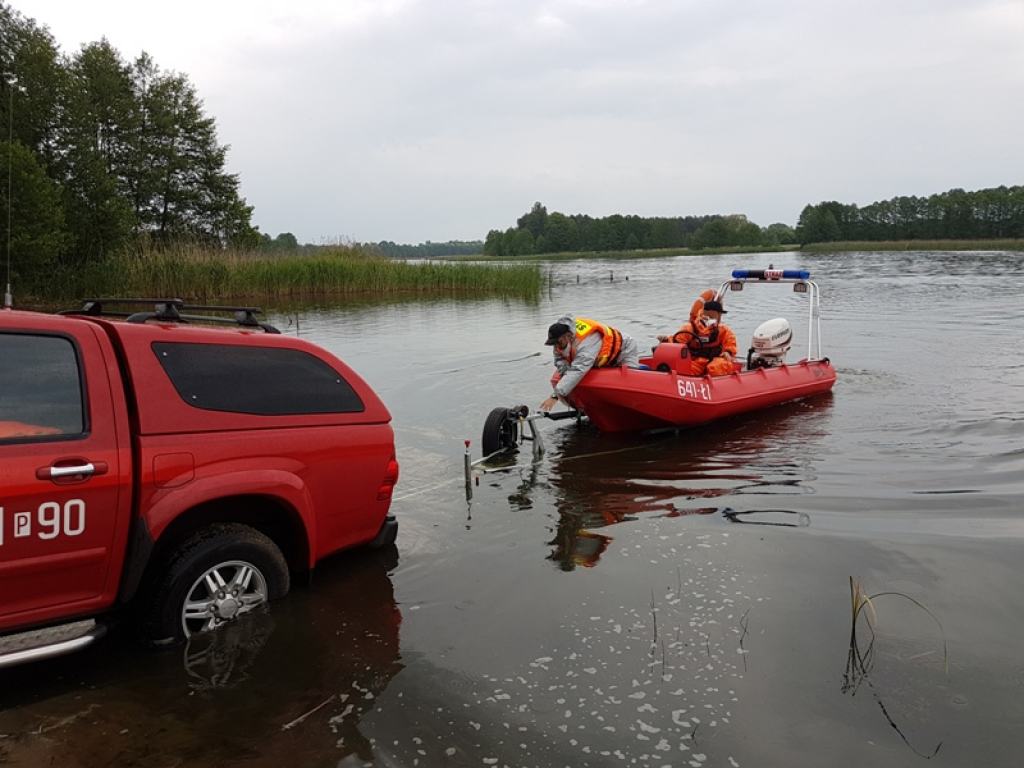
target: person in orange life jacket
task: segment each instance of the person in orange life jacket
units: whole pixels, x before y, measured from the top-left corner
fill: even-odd
[[[697,327],[698,321],[703,311],[705,303],[709,301],[715,300],[716,295],[714,289],[705,289],[698,297],[691,306],[689,314],[689,322],[685,324],[674,335],[657,335],[658,342],[669,342],[686,344],[692,340],[692,330]]]
[[[564,316],[549,327],[546,345],[553,347],[554,365],[561,375],[551,396],[544,400],[540,407],[540,411],[550,411],[558,400],[566,397],[591,368],[614,367],[639,368],[639,351],[635,340],[611,327],[591,319]]]
[[[659,335],[658,340],[684,344],[689,348],[691,355],[691,375],[700,376],[707,374],[713,376],[728,375],[734,371],[733,362],[737,352],[736,337],[732,330],[721,321],[721,316],[726,313],[721,303],[713,298],[703,301],[703,306],[695,316],[691,312],[691,321],[685,324],[672,337]]]

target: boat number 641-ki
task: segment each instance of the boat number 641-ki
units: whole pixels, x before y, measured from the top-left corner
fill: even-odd
[[[710,386],[705,382],[697,382],[679,377],[677,380],[678,393],[681,398],[698,399],[708,401],[712,399]]]
[[[61,504],[55,501],[48,501],[41,503],[35,513],[28,511],[14,512],[9,515],[0,506],[0,546],[4,545],[6,536],[11,539],[26,538],[34,536],[42,540],[52,540],[61,536],[72,537],[83,534],[86,524],[86,505],[82,499],[70,499]],[[5,531],[5,524],[10,527]]]

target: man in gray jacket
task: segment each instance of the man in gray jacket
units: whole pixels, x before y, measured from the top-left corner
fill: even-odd
[[[590,319],[564,316],[549,327],[546,344],[553,347],[554,365],[561,375],[551,396],[544,400],[540,407],[541,411],[550,411],[559,399],[565,399],[592,367],[639,367],[639,352],[635,340],[611,327]]]

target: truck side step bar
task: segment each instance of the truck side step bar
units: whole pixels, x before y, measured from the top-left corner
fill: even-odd
[[[95,620],[90,619],[61,625],[3,636],[0,636],[0,669],[28,662],[50,658],[79,650],[92,643],[106,633],[106,625],[98,624]]]

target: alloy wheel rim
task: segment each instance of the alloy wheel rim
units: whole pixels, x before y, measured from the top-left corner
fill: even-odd
[[[246,561],[232,560],[210,567],[198,577],[188,591],[181,612],[181,625],[186,637],[215,629],[265,604],[268,599],[266,580],[258,568]]]

